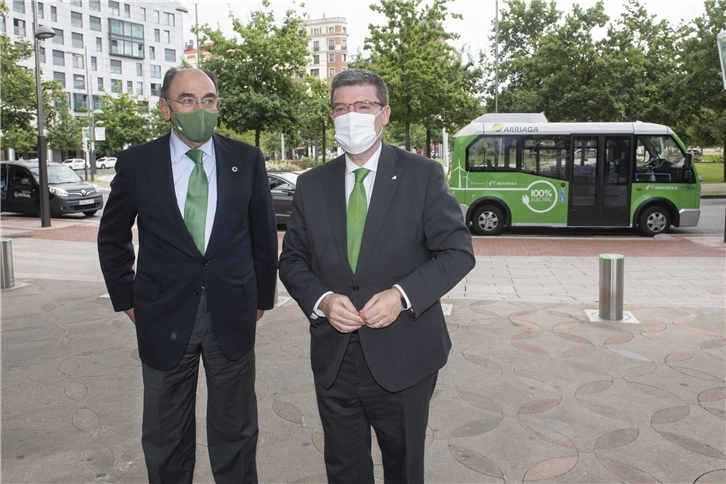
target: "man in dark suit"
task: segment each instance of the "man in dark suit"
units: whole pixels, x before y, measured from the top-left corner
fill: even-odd
[[[349,69],[335,76],[331,86],[331,114],[335,125],[336,139],[347,154],[299,176],[279,265],[281,279],[310,321],[311,357],[319,410],[325,436],[325,460],[329,483],[374,483],[370,426],[375,430],[383,458],[384,482],[424,482],[424,448],[429,405],[439,370],[445,364],[451,345],[439,299],[465,276],[475,265],[470,233],[463,222],[460,207],[446,185],[441,164],[381,143],[380,137],[390,115],[387,86],[378,75],[365,70]]]
[[[99,228],[98,243],[101,266],[114,309],[126,312],[135,324],[144,384],[144,404],[142,442],[150,482],[191,483],[195,462],[195,409],[197,377],[200,354],[204,360],[208,392],[207,435],[211,467],[217,483],[257,482],[255,459],[258,432],[256,404],[254,350],[256,321],[274,305],[277,256],[277,236],[273,207],[262,154],[258,148],[214,134],[219,100],[216,78],[210,71],[173,68],[165,76],[158,103],[165,119],[172,123],[172,133],[148,143],[130,148],[119,154],[111,191]],[[132,228],[135,222],[138,229],[138,260],[132,242]]]

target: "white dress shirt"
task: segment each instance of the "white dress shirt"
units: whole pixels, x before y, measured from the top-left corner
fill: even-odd
[[[178,206],[183,219],[188,186],[188,182],[195,165],[194,161],[185,154],[191,149],[172,131],[170,138],[170,148],[174,186]],[[203,165],[208,181],[208,199],[205,232],[205,250],[208,245],[216,213],[217,199],[216,164],[216,155],[213,141],[211,138],[197,149],[203,151]]]

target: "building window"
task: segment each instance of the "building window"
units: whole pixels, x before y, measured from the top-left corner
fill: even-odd
[[[136,63],[136,75],[138,76],[142,76],[143,74],[143,64],[141,63]]]
[[[156,42],[160,42],[160,30],[158,29],[154,29],[154,41]]]
[[[79,33],[72,32],[72,46],[76,48],[83,48],[83,35]]]
[[[160,83],[151,83],[150,86],[150,94],[153,96],[158,96],[160,95],[161,85]]]
[[[144,21],[146,21],[146,8],[142,7],[140,7],[139,12],[139,17],[138,15],[139,20]]]
[[[72,54],[73,62],[73,67],[81,69],[85,68],[84,63],[84,56],[80,54]]]
[[[150,77],[153,78],[161,78],[161,66],[159,65],[150,65]]]
[[[165,29],[163,34],[164,42],[165,43],[170,43],[170,31],[166,30]]]
[[[137,85],[136,94],[139,95],[143,95],[143,82],[139,81],[137,81]]]
[[[65,60],[64,53],[63,51],[53,50],[53,65],[64,66],[65,66]]]
[[[160,22],[160,13],[158,10],[154,10],[153,15],[153,22],[157,24],[161,23]]]
[[[80,90],[84,90],[86,89],[85,84],[85,76],[76,74],[73,75],[74,85],[74,89]]]
[[[100,31],[102,30],[101,23],[101,18],[93,16],[89,16],[89,19],[90,29],[96,31]]]
[[[121,93],[121,91],[122,81],[117,79],[111,79],[111,92],[114,93]]]
[[[143,58],[144,33],[143,25],[120,20],[109,19],[110,39],[110,54],[139,58]]]
[[[314,28],[313,31],[313,35],[318,35],[319,33],[319,28]]]
[[[319,69],[311,69],[310,72],[310,76],[318,78],[319,76]]]
[[[51,16],[51,21],[56,22],[57,20],[57,9],[55,6],[51,6],[50,8]]]
[[[102,77],[98,77],[97,80],[97,90],[100,92],[104,90],[104,82]]]
[[[73,106],[75,111],[87,111],[87,98],[86,94],[77,93],[73,93]]]
[[[131,16],[131,8],[129,4],[124,4],[124,17],[126,18],[130,18]]]
[[[53,76],[54,80],[58,82],[61,86],[65,88],[66,87],[65,74],[66,73],[60,72],[53,72]]]
[[[313,41],[313,51],[318,52],[320,50],[319,41]]]
[[[335,29],[333,26],[329,26],[328,29],[328,33],[334,33]]]
[[[334,50],[335,48],[335,40],[333,39],[328,39],[328,50]]]
[[[328,57],[328,62],[335,62],[335,53],[330,53]]]
[[[330,68],[329,71],[329,77],[334,77],[335,75],[335,68]]]
[[[93,105],[93,109],[102,109],[102,103],[100,97],[96,95],[93,95],[92,97]]]
[[[171,13],[164,12],[164,25],[173,26],[175,26],[175,14]]]
[[[100,4],[100,0],[90,0],[89,2],[89,6],[90,10],[99,11],[101,10]]]
[[[175,49],[165,49],[165,61],[172,62],[174,62],[176,59]]]
[[[109,0],[108,4],[110,12],[113,15],[120,16],[120,6],[119,2],[115,1]]]
[[[40,47],[39,49],[40,57],[40,61],[41,63],[45,63],[46,61],[45,53],[45,49],[44,47]]]
[[[319,55],[313,55],[313,63],[314,65],[318,65],[320,63],[319,60]]]
[[[102,38],[100,37],[96,37],[96,51],[101,52],[102,50]]]
[[[119,60],[112,60],[114,59],[110,60],[111,73],[117,74],[121,74],[122,72],[122,62]]]
[[[37,3],[38,9],[38,17],[41,19],[45,18],[44,17],[44,4],[40,2]]]
[[[82,7],[82,0],[71,0],[71,5],[74,6]]]
[[[78,12],[71,12],[71,25],[75,27],[83,27],[82,14]]]
[[[22,0],[13,0],[13,11],[21,13],[25,13],[25,2]]]
[[[149,46],[149,59],[151,60],[155,60],[155,47],[153,46]]]
[[[133,81],[127,81],[127,91],[130,95],[133,91]]]
[[[341,42],[341,50],[347,50],[347,41],[346,39],[342,39]]]
[[[62,45],[64,44],[63,31],[64,30],[53,28],[53,31],[54,29],[56,35],[52,38],[52,42],[57,44]]]
[[[97,57],[93,56],[91,56],[90,61],[90,67],[92,71],[97,71]]]
[[[14,29],[14,34],[18,36],[22,36],[24,37],[26,36],[26,32],[25,21],[18,19],[13,19]]]

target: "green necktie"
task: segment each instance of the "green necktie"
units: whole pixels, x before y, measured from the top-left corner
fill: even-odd
[[[203,150],[189,150],[186,155],[195,162],[195,166],[191,173],[189,180],[184,212],[184,220],[189,232],[193,239],[196,246],[203,256],[205,252],[205,239],[206,221],[208,198],[208,180],[203,165]]]
[[[367,212],[367,201],[365,188],[363,181],[371,170],[360,168],[353,172],[355,176],[355,183],[349,199],[347,215],[347,241],[348,257],[350,265],[355,274]]]

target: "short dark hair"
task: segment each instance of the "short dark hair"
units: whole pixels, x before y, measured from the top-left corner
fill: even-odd
[[[168,99],[168,92],[173,79],[179,72],[189,70],[198,70],[206,74],[213,83],[215,90],[216,94],[219,95],[218,88],[218,83],[216,75],[210,70],[206,69],[186,68],[180,69],[173,67],[168,70],[165,75],[162,86],[160,90],[159,97],[161,98]]]
[[[375,86],[378,100],[381,104],[385,106],[389,104],[389,95],[387,85],[377,73],[363,69],[348,69],[342,71],[333,78],[330,90],[330,101],[332,105],[335,90],[340,87],[349,86],[355,86],[370,85]]]

